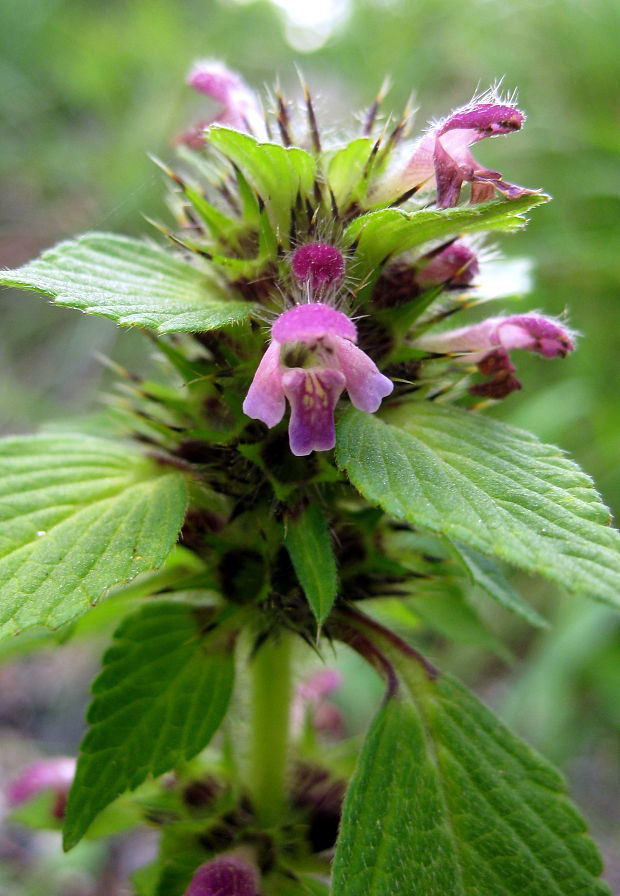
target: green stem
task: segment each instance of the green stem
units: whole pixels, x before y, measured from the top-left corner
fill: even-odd
[[[280,634],[278,640],[266,639],[254,657],[252,665],[251,744],[251,763],[250,778],[252,795],[261,822],[267,827],[275,825],[281,820],[286,804],[286,795],[290,705],[292,696],[291,665],[291,638],[285,634]]]

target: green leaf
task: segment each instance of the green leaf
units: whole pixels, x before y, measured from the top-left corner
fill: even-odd
[[[83,612],[109,588],[161,565],[175,542],[186,508],[186,485],[181,473],[145,457],[129,445],[89,437],[64,435],[45,435],[37,437],[19,437],[0,440],[0,580],[3,584],[0,605],[0,633],[9,634],[29,626],[57,627]]]
[[[102,233],[89,233],[75,240],[66,241],[43,253],[41,257],[16,270],[3,272],[0,284],[31,289],[50,295],[58,305],[76,308],[92,314],[110,318],[121,325],[134,325],[151,328],[160,333],[179,331],[206,331],[245,320],[251,315],[251,303],[231,300],[214,277],[158,246],[127,237]]]
[[[327,167],[327,173],[328,182],[337,206],[341,211],[346,208],[350,201],[357,198],[370,160],[374,142],[371,138],[363,137],[352,141],[332,155]]]
[[[324,622],[330,611],[338,591],[338,579],[335,559],[328,527],[324,514],[318,505],[314,503],[307,506],[300,515],[287,517],[285,543],[298,579],[319,625]]]
[[[103,669],[92,688],[94,698],[88,713],[90,728],[82,742],[75,780],[69,796],[64,831],[65,848],[69,849],[79,841],[98,814],[118,796],[139,786],[150,775],[159,776],[177,764],[193,757],[206,746],[217,729],[226,711],[233,685],[234,665],[230,635],[225,636],[216,628],[204,636],[201,610],[183,604],[155,601],[124,620],[115,634],[113,645],[104,656]]]
[[[493,651],[506,660],[510,654],[502,643],[484,623],[476,611],[469,603],[459,584],[442,581],[421,582],[412,588],[412,596],[406,598],[406,605],[433,630],[450,640],[460,643],[471,644]]]
[[[266,882],[261,882],[266,896],[330,896],[330,886],[319,878],[309,874],[299,873],[292,871],[285,875],[277,873],[267,878]]]
[[[206,199],[200,192],[189,185],[183,184],[183,193],[191,203],[194,209],[206,225],[214,238],[232,242],[237,247],[236,235],[239,228],[239,222],[230,218],[210,203]]]
[[[394,516],[439,533],[559,583],[572,591],[583,592],[620,607],[620,534],[608,525],[610,517],[588,477],[557,448],[539,442],[533,435],[457,407],[444,407],[426,401],[405,404],[385,414],[386,421],[350,408],[339,422],[336,455],[339,466],[346,469],[353,484],[365,497]]]
[[[279,241],[284,245],[288,245],[292,208],[296,205],[298,196],[306,197],[312,194],[316,177],[316,163],[308,153],[296,147],[286,148],[278,144],[260,143],[248,134],[213,125],[206,134],[207,143],[214,147],[237,167],[264,202]]]
[[[385,702],[373,723],[346,798],[333,872],[333,896],[556,896],[609,896],[608,887],[597,879],[602,867],[595,845],[587,836],[585,822],[567,798],[562,777],[543,759],[510,732],[462,685],[445,675],[431,681],[413,659],[400,657],[400,683],[395,694]]]
[[[548,627],[546,620],[522,598],[518,591],[512,586],[494,560],[479,553],[463,545],[452,543],[451,546],[467,572],[471,581],[501,605],[533,625],[542,628]]]
[[[356,275],[362,279],[375,273],[375,279],[384,263],[391,257],[431,241],[443,239],[461,234],[485,231],[513,231],[523,228],[527,222],[524,213],[535,206],[548,201],[549,197],[544,194],[530,194],[516,200],[495,200],[470,206],[408,212],[397,209],[386,209],[368,213],[357,218],[350,223],[344,234],[344,245],[357,242],[355,253]]]

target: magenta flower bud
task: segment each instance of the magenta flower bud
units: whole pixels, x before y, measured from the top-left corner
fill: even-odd
[[[291,262],[291,266],[294,277],[301,284],[308,284],[311,290],[315,292],[329,286],[338,286],[342,283],[345,273],[345,265],[344,256],[335,246],[324,243],[311,243],[302,246],[294,251]]]
[[[239,130],[252,133],[259,138],[265,137],[265,125],[258,101],[255,95],[240,77],[220,62],[207,60],[196,63],[188,75],[187,84],[199,92],[204,94],[220,104],[220,109],[212,118],[201,121],[177,138],[177,142],[185,143],[193,148],[198,148],[204,144],[203,131],[210,125],[216,123]]]
[[[291,406],[289,433],[291,451],[298,456],[305,456],[316,450],[329,450],[335,446],[334,408],[342,392],[345,388],[354,407],[373,414],[379,407],[383,398],[393,391],[393,383],[380,372],[372,360],[357,347],[357,331],[354,323],[343,313],[320,301],[292,307],[276,319],[271,330],[271,342],[260,363],[243,404],[243,410],[250,417],[261,420],[270,428],[279,423],[285,413],[285,398]]]
[[[259,874],[257,869],[252,865],[238,856],[230,855],[219,857],[200,866],[196,871],[188,887],[183,896],[258,896]]]
[[[484,168],[474,158],[468,147],[485,138],[509,133],[520,129],[525,119],[523,113],[511,105],[503,104],[494,99],[490,102],[473,102],[457,110],[429,130],[417,143],[405,166],[383,182],[378,182],[369,194],[371,202],[384,201],[402,194],[412,189],[437,190],[437,203],[441,208],[457,205],[463,182],[471,182],[471,202],[485,201],[492,198],[496,190],[510,200],[535,191],[504,181],[499,172]]]
[[[445,284],[457,287],[464,287],[469,285],[480,272],[480,268],[475,254],[467,244],[457,239],[452,243],[431,257],[430,261],[418,272],[415,279],[417,284],[424,289]]]
[[[229,70],[222,62],[216,61],[202,61],[195,63],[187,77],[187,85],[219,102],[223,105],[227,105],[231,96],[237,93],[249,90],[241,79],[236,73]]]
[[[66,799],[75,774],[76,760],[71,757],[55,757],[34,762],[24,768],[18,777],[10,783],[7,793],[7,798],[10,805],[16,806],[26,802],[43,791],[52,791],[56,796],[56,802],[54,806],[53,813],[56,818],[63,818]]]
[[[558,321],[535,313],[494,317],[473,325],[437,334],[428,333],[415,340],[415,347],[432,353],[445,354],[459,353],[461,361],[477,364],[482,373],[493,378],[491,382],[472,387],[473,394],[501,397],[521,387],[519,381],[512,375],[515,370],[508,353],[514,349],[524,349],[538,353],[545,357],[565,357],[575,346],[573,333]]]

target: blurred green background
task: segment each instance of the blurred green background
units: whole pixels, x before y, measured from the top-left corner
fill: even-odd
[[[616,344],[620,330],[620,3],[607,0],[313,0],[308,2],[209,0],[0,0],[0,264],[13,268],[57,240],[91,228],[137,233],[149,230],[140,213],[163,215],[161,178],[146,153],[172,159],[171,136],[211,110],[183,84],[187,69],[197,57],[221,58],[258,88],[278,81],[293,96],[300,94],[295,66],[300,66],[316,97],[318,117],[326,128],[345,133],[356,113],[368,106],[387,73],[393,81],[386,105],[397,113],[414,91],[419,127],[468,100],[474,91],[503,77],[506,90],[519,89],[519,106],[529,114],[525,130],[506,139],[481,143],[476,156],[515,182],[546,189],[555,199],[535,213],[529,230],[500,243],[507,255],[529,255],[535,263],[535,289],[519,306],[569,314],[570,323],[583,334],[577,352],[562,363],[517,357],[524,388],[492,412],[568,449],[596,480],[608,504],[620,515],[620,386]],[[449,652],[444,664],[452,665],[526,735],[568,771],[575,796],[584,805],[610,863],[610,875],[620,889],[617,842],[620,829],[620,646],[617,614],[592,603],[552,598],[545,592],[539,596],[555,626],[544,635],[505,628],[518,659],[509,668],[474,651]],[[40,297],[5,290],[1,296],[0,359],[0,426],[4,432],[30,430],[40,421],[94,410],[103,375],[96,351],[133,363],[143,346],[139,337],[106,322],[48,306]]]

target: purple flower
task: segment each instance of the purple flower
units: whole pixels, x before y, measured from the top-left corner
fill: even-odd
[[[199,92],[204,94],[220,104],[220,108],[216,114],[208,119],[202,120],[178,137],[176,142],[186,144],[193,148],[200,148],[204,143],[204,129],[214,123],[251,133],[260,138],[265,137],[265,128],[263,116],[256,96],[240,77],[220,62],[207,60],[196,63],[188,75],[187,84]]]
[[[15,806],[22,804],[43,791],[52,791],[56,797],[53,813],[54,817],[63,818],[67,795],[75,776],[76,760],[71,757],[55,757],[36,761],[25,767],[17,778],[10,783],[7,794],[7,798],[10,805]]]
[[[509,352],[514,349],[525,349],[549,357],[565,357],[575,346],[573,333],[561,323],[551,318],[532,313],[528,314],[492,317],[473,325],[437,334],[425,334],[414,342],[415,347],[434,353],[443,354],[459,353],[459,359],[467,363],[477,364],[481,373],[493,378],[488,382],[471,387],[471,394],[500,398],[521,387],[520,383],[513,375],[515,368],[510,359]]]
[[[492,199],[495,189],[511,200],[535,191],[504,181],[499,172],[482,167],[474,158],[469,147],[482,139],[520,130],[526,116],[513,106],[499,102],[494,96],[482,98],[490,101],[475,101],[457,110],[434,126],[417,143],[409,159],[403,168],[385,181],[377,183],[370,196],[372,202],[393,198],[413,189],[437,189],[437,203],[441,208],[457,205],[463,182],[471,182],[471,201],[475,203]]]
[[[309,455],[313,450],[330,450],[335,444],[334,408],[342,392],[346,388],[354,407],[373,414],[393,388],[392,382],[380,373],[373,361],[356,346],[357,332],[355,325],[345,314],[323,303],[314,302],[295,306],[278,317],[271,327],[271,343],[261,361],[244,402],[243,409],[248,416],[261,420],[270,428],[279,423],[285,413],[285,397],[289,401],[291,408],[289,435],[291,450],[297,456]]]
[[[257,896],[259,876],[258,871],[254,866],[238,856],[232,855],[224,855],[200,866],[196,871],[183,896]]]

